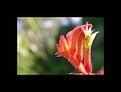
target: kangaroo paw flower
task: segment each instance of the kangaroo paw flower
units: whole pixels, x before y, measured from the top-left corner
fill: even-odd
[[[93,24],[88,24],[88,22],[84,25],[78,26],[76,27],[72,30],[66,34],[66,38],[62,35],[61,35],[59,40],[59,44],[56,44],[57,50],[58,51],[54,54],[58,56],[56,57],[60,57],[62,56],[66,58],[70,64],[74,66],[74,68],[75,68],[83,75],[87,75],[91,74],[92,70],[91,55],[91,46],[93,42],[93,41],[96,36],[98,32],[96,32],[92,34],[92,29],[91,31],[92,25]],[[83,65],[82,61],[84,57],[84,63]]]
[[[91,73],[92,72],[92,68],[91,55],[91,46],[95,37],[97,36],[95,35],[99,32],[96,32],[92,34],[91,27],[92,29],[92,25],[90,23],[89,25],[87,21],[86,25],[83,26],[83,29],[85,34],[84,43],[84,47],[83,45],[84,49],[83,47],[84,51],[84,63],[85,71],[86,69],[87,73]]]

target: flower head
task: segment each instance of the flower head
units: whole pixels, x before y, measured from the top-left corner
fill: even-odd
[[[74,29],[67,33],[66,38],[62,35],[61,35],[59,40],[59,44],[56,45],[57,49],[57,52],[54,54],[58,57],[62,56],[66,58],[68,61],[69,62],[80,72],[83,74],[88,74],[92,72],[91,56],[91,46],[93,41],[95,37],[98,32],[96,32],[92,34],[91,27],[92,29],[92,24],[88,24],[88,22],[84,25],[78,26],[74,28]],[[84,63],[83,65],[82,61],[84,57]]]

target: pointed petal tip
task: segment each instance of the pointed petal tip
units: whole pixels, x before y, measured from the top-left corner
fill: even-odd
[[[91,35],[91,36],[92,42],[96,36],[99,32],[99,31],[96,32]]]
[[[57,52],[55,53],[56,57],[61,57],[63,55],[61,53]]]
[[[88,22],[87,20],[86,24],[90,23]]]
[[[101,32],[98,31],[94,33],[96,33],[97,34]]]

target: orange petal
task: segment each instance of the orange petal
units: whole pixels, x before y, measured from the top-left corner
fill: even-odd
[[[62,44],[56,44],[57,50],[57,51],[61,53],[64,52],[64,48]]]
[[[59,57],[63,56],[63,54],[59,52],[57,52],[54,54],[58,56],[55,57]]]
[[[79,35],[79,34],[82,30],[81,26],[77,26],[77,27],[73,29],[72,38],[71,45],[71,49],[70,47],[71,51],[72,56],[76,51],[76,47],[77,39]]]
[[[63,55],[62,53],[64,52],[64,48],[63,45],[59,44],[56,44],[57,50],[57,51],[59,51],[54,54],[58,56],[56,57],[59,57]]]
[[[71,32],[68,32],[66,36],[68,46],[70,49],[72,40],[73,31],[69,31]]]
[[[59,44],[63,45],[64,49],[64,51],[68,51],[69,50],[67,42],[64,36],[62,35],[61,34]]]
[[[80,33],[77,40],[76,53],[76,57],[78,61],[78,63],[82,63],[81,62],[83,59],[83,41],[85,36],[83,31],[81,32]]]

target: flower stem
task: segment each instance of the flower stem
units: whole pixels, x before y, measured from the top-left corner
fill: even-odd
[[[84,49],[84,64],[85,70],[89,73],[93,72],[92,71],[92,67],[91,58],[91,47],[88,49]]]

